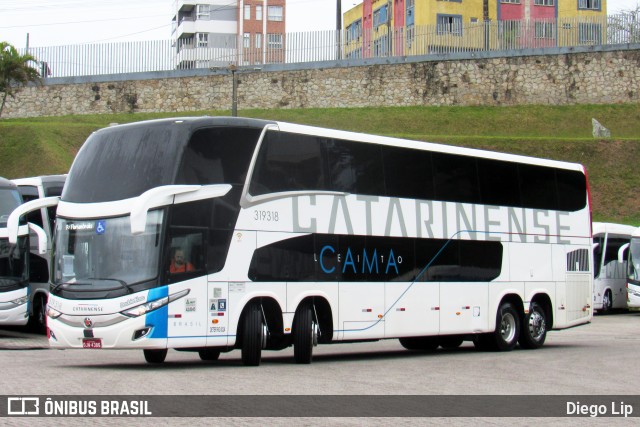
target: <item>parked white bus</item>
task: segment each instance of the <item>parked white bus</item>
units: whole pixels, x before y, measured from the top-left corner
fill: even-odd
[[[523,348],[540,348],[549,329],[561,329],[587,323],[592,319],[591,218],[586,174],[581,165],[540,159],[261,120],[205,117],[158,120],[110,127],[91,134],[74,160],[57,211],[54,266],[48,311],[50,343],[53,348],[143,349],[147,362],[164,362],[168,348],[198,352],[203,360],[217,359],[220,353],[239,348],[245,365],[259,365],[263,349],[279,350],[293,345],[295,362],[311,363],[313,346],[322,343],[398,338],[406,349],[423,350],[457,346],[469,338],[481,349],[512,350],[519,341]]]
[[[595,222],[593,226],[594,281],[593,309],[602,314],[608,313],[613,309],[627,309],[627,252],[632,235],[635,231],[636,227],[621,224],[603,223]]]
[[[0,178],[0,325],[25,325],[29,320],[28,302],[29,298],[28,277],[28,230],[23,226],[19,232],[19,237],[15,245],[10,245],[8,239],[7,221],[11,212],[22,204],[22,199],[15,184],[5,178]]]
[[[636,228],[631,238],[628,262],[627,293],[627,307],[632,310],[636,310],[640,309],[640,228]]]
[[[20,207],[19,212],[27,211],[25,219],[39,233],[44,233],[46,245],[41,248],[37,234],[32,230],[30,234],[28,277],[29,275],[29,322],[32,330],[42,334],[46,333],[46,308],[48,299],[49,281],[49,273],[51,265],[51,250],[52,238],[55,227],[55,216],[56,210],[55,206],[37,209],[30,211],[31,207],[41,204],[39,200],[49,197],[58,197],[62,194],[62,190],[66,179],[66,175],[48,175],[42,176],[21,178],[12,180],[20,193],[25,204],[36,200],[35,205],[29,204]]]
[[[39,332],[43,331],[46,324],[44,306],[39,310],[33,306],[34,296],[38,284],[34,285],[33,278],[38,276],[37,257],[45,254],[47,237],[43,229],[36,225],[24,221],[15,224],[13,228],[14,242],[10,245],[8,222],[11,214],[22,207],[23,200],[15,183],[0,177],[0,325],[24,325],[29,324],[35,330]],[[34,246],[30,252],[30,241]]]

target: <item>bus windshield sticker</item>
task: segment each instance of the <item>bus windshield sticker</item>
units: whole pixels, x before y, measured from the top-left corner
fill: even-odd
[[[100,220],[96,222],[96,228],[95,226],[96,231],[96,234],[101,235],[105,233],[106,229],[106,221],[104,220]]]

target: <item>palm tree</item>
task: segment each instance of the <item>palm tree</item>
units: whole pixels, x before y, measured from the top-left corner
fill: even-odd
[[[29,64],[36,61],[32,55],[26,54],[22,55],[17,51],[15,47],[6,42],[0,42],[0,93],[2,93],[2,101],[0,105],[0,118],[8,96],[15,98],[16,93],[20,90],[20,88],[30,82],[40,83],[40,72]]]

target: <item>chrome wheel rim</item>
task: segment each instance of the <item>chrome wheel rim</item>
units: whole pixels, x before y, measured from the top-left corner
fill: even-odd
[[[535,341],[539,341],[542,337],[546,331],[546,326],[545,319],[539,311],[535,310],[531,314],[529,318],[529,324],[528,324],[530,335]]]
[[[500,333],[503,340],[508,343],[512,342],[515,336],[516,332],[516,322],[515,318],[512,313],[503,313],[500,324]]]

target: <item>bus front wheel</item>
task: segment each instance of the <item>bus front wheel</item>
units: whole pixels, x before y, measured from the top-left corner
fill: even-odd
[[[496,325],[494,333],[479,334],[474,339],[474,344],[477,349],[481,351],[510,351],[514,349],[518,341],[520,334],[520,319],[517,311],[511,303],[507,302],[501,305],[496,316]]]
[[[220,354],[220,350],[212,349],[208,348],[210,349],[202,349],[198,351],[200,359],[203,361],[214,361],[219,359]]]
[[[514,349],[517,343],[520,333],[520,319],[516,310],[511,303],[504,303],[498,311],[496,321],[496,330],[494,333],[494,337],[497,349],[500,351],[510,351]]]
[[[164,362],[166,358],[168,350],[166,349],[145,349],[143,351],[145,359],[148,363],[158,364]]]
[[[242,361],[245,366],[260,366],[261,354],[263,344],[266,340],[266,326],[263,321],[261,306],[257,303],[253,303],[248,307],[245,316],[243,327],[241,353]]]
[[[293,334],[294,354],[294,359],[297,364],[311,364],[313,348],[318,343],[318,325],[314,318],[313,306],[309,304],[303,304],[298,310],[296,317],[295,326]]]

